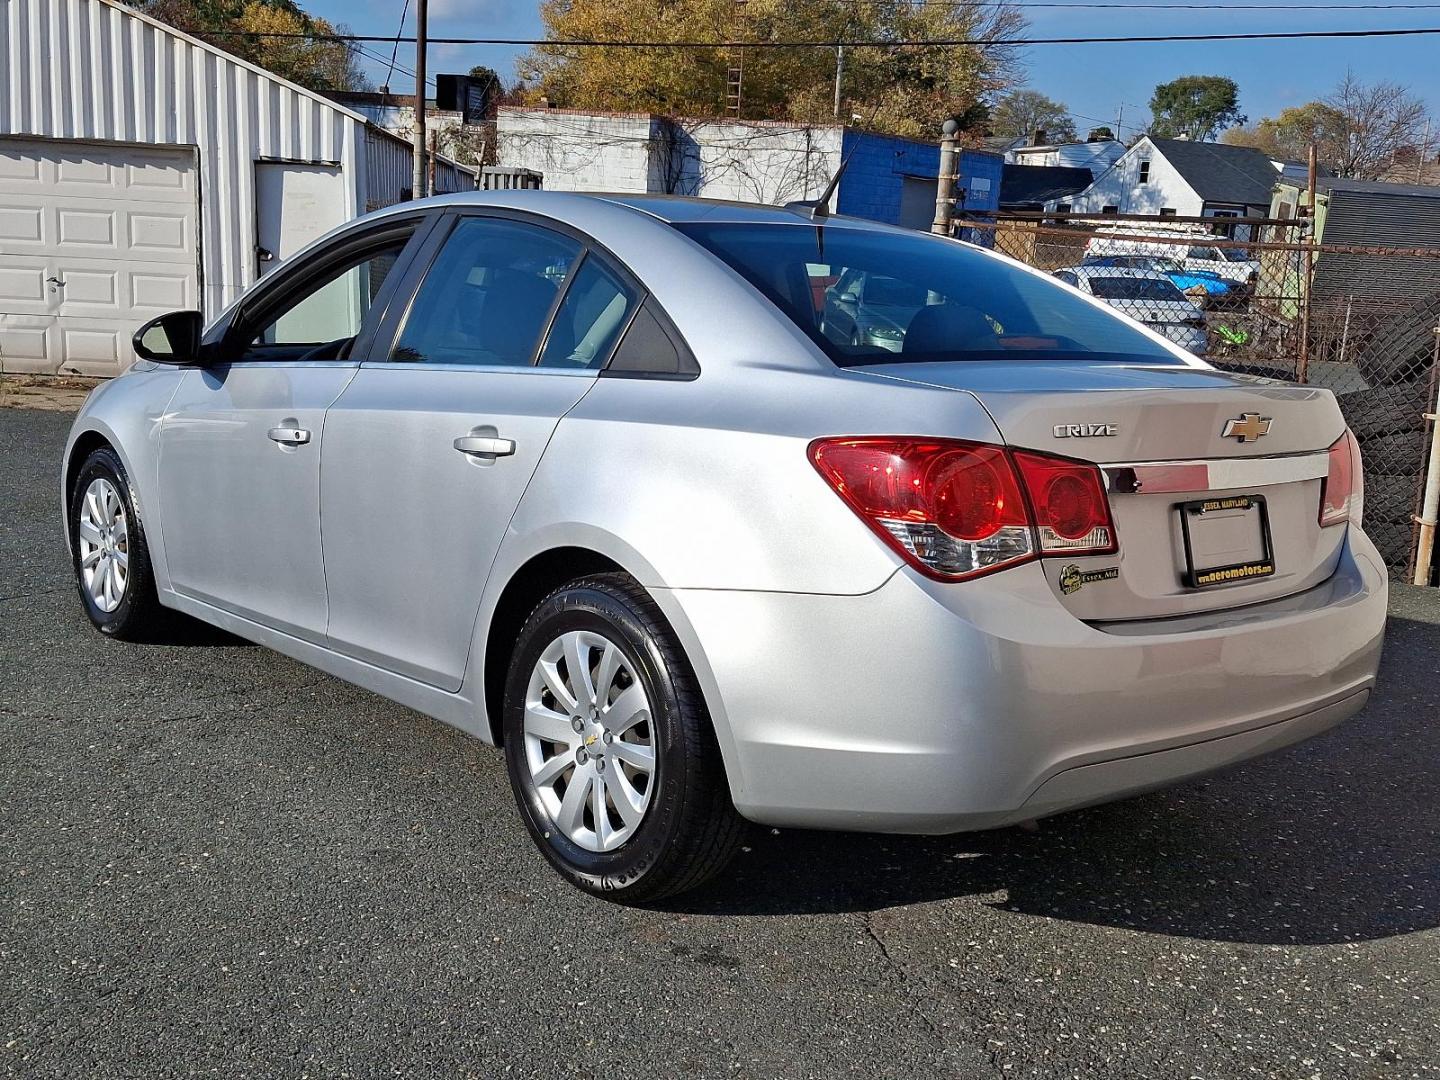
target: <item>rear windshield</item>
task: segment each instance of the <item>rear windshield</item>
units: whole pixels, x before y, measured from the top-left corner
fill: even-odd
[[[964,245],[923,234],[822,227],[808,224],[683,222],[674,226],[732,267],[814,340],[837,365],[845,366],[881,363],[1010,359],[1182,363],[1174,354],[1119,318],[1052,281]]]
[[[1185,297],[1174,284],[1167,280],[1119,277],[1093,277],[1089,278],[1091,290],[1094,295],[1103,299],[1114,299],[1160,301],[1182,301]]]

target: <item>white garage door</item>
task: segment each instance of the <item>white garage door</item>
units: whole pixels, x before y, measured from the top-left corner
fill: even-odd
[[[198,307],[196,176],[193,151],[0,138],[0,362],[6,371],[114,375],[133,361],[129,338],[142,322],[170,310]]]

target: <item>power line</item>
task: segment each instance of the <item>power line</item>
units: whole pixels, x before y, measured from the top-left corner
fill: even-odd
[[[400,38],[403,33],[405,22],[408,12],[409,0],[404,0],[402,11],[386,76],[384,85],[388,87],[391,75],[396,67]]]
[[[1425,28],[1217,33],[1177,35],[1139,35],[1092,37],[912,39],[883,40],[713,41],[642,41],[607,39],[475,38],[444,37],[427,39],[433,45],[488,46],[548,46],[560,48],[596,47],[662,49],[720,49],[740,46],[747,49],[818,48],[832,50],[839,47],[892,49],[914,47],[1025,47],[1049,45],[1170,43],[1216,41],[1390,38],[1440,35],[1439,28]],[[390,36],[201,30],[188,32],[213,37],[234,36],[345,42],[394,42]],[[414,43],[415,37],[402,37],[400,41]]]

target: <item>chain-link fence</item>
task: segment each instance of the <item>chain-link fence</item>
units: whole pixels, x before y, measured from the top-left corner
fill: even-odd
[[[1361,446],[1366,472],[1366,526],[1393,573],[1413,574],[1416,532],[1429,444],[1427,413],[1434,411],[1440,339],[1440,251],[1310,245],[1305,221],[1061,216],[957,222],[961,234],[1054,275],[1136,319],[1218,367],[1266,377],[1323,386],[1333,390]]]

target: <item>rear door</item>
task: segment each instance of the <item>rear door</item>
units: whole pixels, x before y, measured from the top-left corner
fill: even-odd
[[[410,302],[387,317],[381,336],[394,345],[363,365],[327,414],[321,490],[325,571],[330,601],[329,644],[336,650],[447,690],[460,688],[481,594],[508,523],[560,418],[585,395],[635,310],[639,290],[576,237],[513,215],[458,213],[448,217],[404,287]]]

